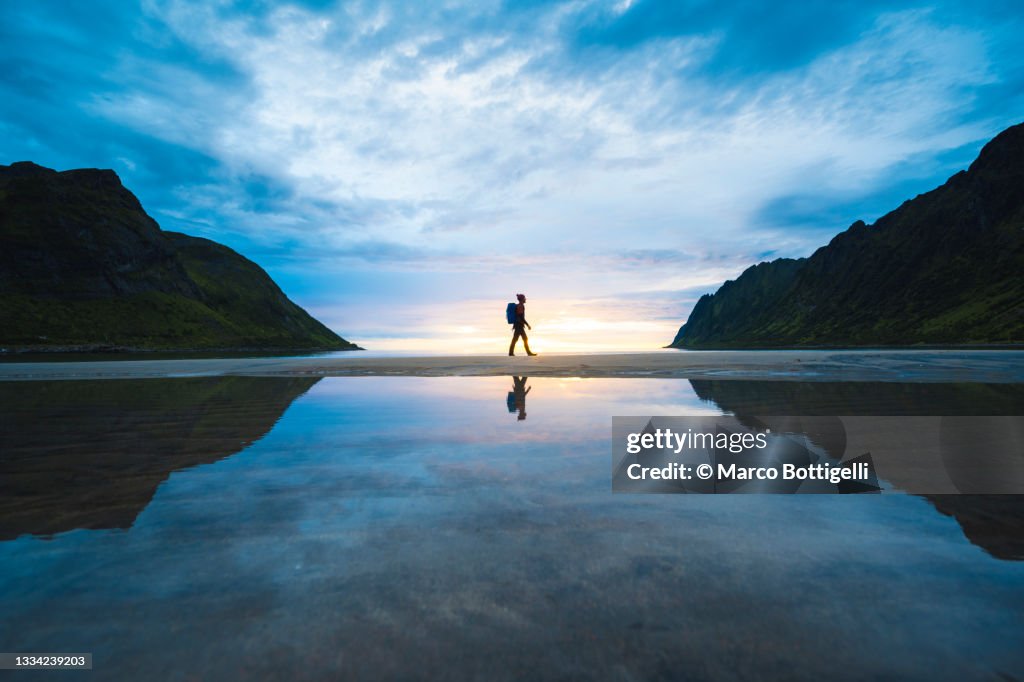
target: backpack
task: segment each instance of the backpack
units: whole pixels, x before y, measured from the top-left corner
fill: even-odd
[[[514,301],[507,304],[506,313],[506,319],[508,324],[515,324],[516,320],[516,309],[517,305]]]

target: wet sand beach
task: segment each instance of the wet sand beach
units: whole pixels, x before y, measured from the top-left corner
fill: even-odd
[[[0,381],[50,379],[95,379],[212,376],[488,376],[526,375],[538,377],[660,377],[698,379],[766,379],[778,381],[879,381],[1024,383],[1024,350],[827,350],[713,351],[685,352],[664,350],[651,352],[612,354],[554,354],[535,357],[494,355],[407,357],[368,357],[353,353],[324,356],[178,359],[131,359],[88,362],[0,362]]]

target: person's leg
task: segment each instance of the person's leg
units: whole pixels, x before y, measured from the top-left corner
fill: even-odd
[[[536,355],[529,349],[528,337],[524,329],[521,333],[522,338],[524,347],[528,355]]]
[[[517,342],[520,336],[520,329],[515,329],[509,349],[509,356],[514,356],[514,349]]]

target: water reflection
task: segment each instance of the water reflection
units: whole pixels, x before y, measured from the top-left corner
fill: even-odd
[[[265,436],[291,402],[319,381],[315,378],[210,377],[167,380],[61,381],[0,384],[0,541],[26,534],[48,535],[78,528],[100,529],[129,528],[170,472],[226,458]]]
[[[690,380],[696,395],[743,420],[755,419],[754,415],[797,415],[946,416],[942,426],[946,426],[958,416],[979,416],[979,421],[972,428],[981,428],[989,438],[1005,427],[997,419],[985,420],[981,416],[1024,415],[1024,387],[1019,384],[974,384],[871,383],[851,382],[819,383],[743,381]],[[1024,560],[1024,495],[961,494],[957,495],[922,495],[940,512],[956,519],[968,539],[995,557],[1012,560]],[[959,427],[952,437],[935,444],[935,452],[921,453],[944,461],[944,470],[958,489],[968,492],[979,487],[978,477],[990,473],[992,468],[981,467],[979,461],[986,453],[983,448],[969,447],[984,441],[974,438],[967,444],[953,442],[971,435]],[[886,438],[896,444],[904,438],[903,449],[911,451],[919,434],[905,430],[901,433],[886,434]],[[1001,467],[1007,475],[1019,474],[1020,462],[1015,461]],[[1009,441],[1019,442],[1019,434],[1011,432]],[[1007,465],[1017,464],[1016,469],[1007,469]]]
[[[514,413],[518,412],[518,420],[525,420],[527,416],[526,409],[526,396],[532,388],[525,385],[529,378],[525,376],[513,376],[513,390],[508,392],[506,400],[507,409],[509,413]]]
[[[1024,671],[1024,564],[995,560],[966,541],[955,523],[920,498],[898,495],[743,496],[613,495],[607,470],[612,415],[721,413],[709,392],[700,398],[686,381],[650,379],[531,379],[520,384],[531,405],[529,425],[496,408],[496,396],[509,393],[509,378],[368,378],[204,380],[3,384],[3,437],[37,473],[50,456],[59,470],[75,467],[74,450],[99,469],[95,484],[109,487],[100,509],[127,508],[130,514],[104,522],[126,531],[84,530],[0,541],[0,640],[9,651],[92,651],[100,679],[149,679],[155,671],[174,679],[714,679],[1011,679]],[[52,513],[92,523],[73,475],[59,474],[53,496],[79,500]],[[725,390],[776,401],[793,387],[729,385]],[[890,388],[864,385],[844,398],[868,406]],[[148,484],[143,501],[132,492],[137,459]],[[943,414],[921,394],[919,408]],[[105,472],[107,448],[119,453]],[[206,465],[174,471],[186,461]]]
[[[693,380],[688,381],[699,399],[712,402],[723,411],[741,415],[819,415],[824,416],[847,415],[896,416],[907,415],[1024,415],[1024,384],[939,383],[755,381],[741,380]]]

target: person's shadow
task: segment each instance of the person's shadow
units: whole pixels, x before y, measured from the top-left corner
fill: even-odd
[[[525,376],[521,377],[513,376],[513,390],[508,392],[507,399],[507,408],[510,414],[518,412],[518,420],[525,420],[527,415],[526,410],[526,396],[532,387],[529,388],[525,385],[529,378]]]

